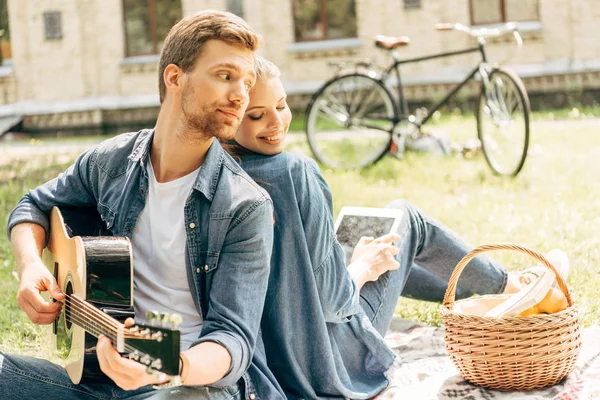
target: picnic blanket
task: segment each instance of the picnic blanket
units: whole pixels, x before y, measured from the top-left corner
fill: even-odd
[[[390,387],[376,398],[377,400],[400,399],[416,399],[420,400],[437,399],[466,400],[511,400],[515,399],[526,400],[577,400],[600,399],[600,326],[594,325],[583,330],[581,352],[576,367],[572,373],[558,384],[542,390],[525,392],[505,392],[480,388],[465,381],[451,362],[444,345],[443,329],[425,326],[396,318],[385,338],[389,346],[400,356],[402,361],[389,371]]]

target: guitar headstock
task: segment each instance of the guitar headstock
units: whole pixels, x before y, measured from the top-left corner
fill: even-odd
[[[175,376],[179,374],[180,333],[176,328],[181,322],[181,317],[176,314],[171,315],[162,313],[150,312],[146,317],[152,325],[134,325],[125,329],[124,335],[125,341],[125,356],[147,366],[149,370],[162,372],[168,375]],[[157,322],[161,322],[161,326],[157,326]],[[169,324],[173,329],[168,328]]]

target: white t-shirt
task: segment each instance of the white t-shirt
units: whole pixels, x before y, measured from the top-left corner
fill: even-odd
[[[145,312],[154,311],[179,314],[184,320],[178,328],[181,334],[181,351],[186,350],[199,336],[202,325],[202,318],[194,304],[188,281],[185,258],[187,241],[185,228],[184,207],[200,169],[173,181],[162,183],[157,182],[150,160],[147,169],[149,177],[149,185],[144,209],[139,216],[132,238],[132,244],[134,268],[134,306],[136,323],[147,324]]]

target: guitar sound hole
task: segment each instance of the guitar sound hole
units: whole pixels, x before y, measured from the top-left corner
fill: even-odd
[[[72,326],[71,317],[71,305],[72,299],[71,301],[65,302],[65,316],[66,328],[70,330]],[[69,281],[66,286],[65,294],[68,296],[71,296],[73,292],[72,282]]]

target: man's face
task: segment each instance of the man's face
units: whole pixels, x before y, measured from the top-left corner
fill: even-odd
[[[182,83],[181,105],[185,126],[182,134],[188,139],[204,139],[214,137],[227,140],[232,139],[242,119],[249,100],[249,92],[256,81],[254,52],[249,49],[228,44],[218,40],[210,40],[205,44],[193,70],[186,73]]]

